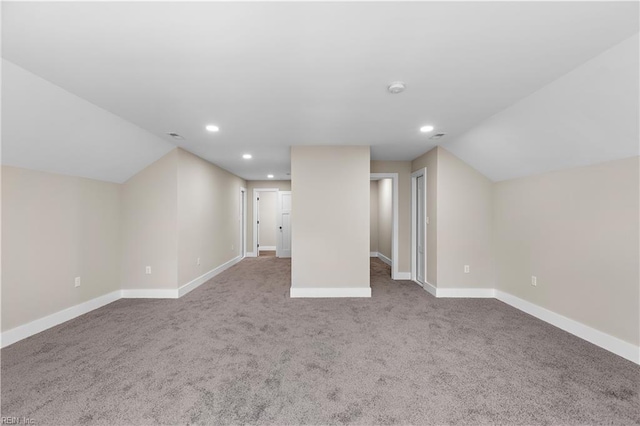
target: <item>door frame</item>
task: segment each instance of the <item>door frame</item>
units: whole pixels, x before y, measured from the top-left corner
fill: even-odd
[[[252,253],[252,257],[259,257],[258,238],[258,198],[261,192],[275,192],[277,197],[277,193],[279,190],[279,188],[253,188],[253,226]]]
[[[240,257],[242,258],[246,257],[247,252],[246,249],[246,241],[247,219],[247,189],[243,187],[240,187],[240,210],[239,214],[240,226],[240,243],[239,247],[240,251]]]
[[[292,196],[292,190],[285,191],[279,190],[277,194],[277,222],[276,224],[279,229],[275,230],[278,234],[276,245],[276,257],[280,258],[281,257],[287,258],[291,258],[291,255],[287,256],[282,256],[282,245],[281,240],[283,240],[282,235],[282,194],[286,193]],[[291,229],[289,229],[289,240],[289,244],[291,241]],[[290,214],[291,216],[291,209]]]
[[[423,193],[425,218],[428,218],[427,209],[428,205],[427,196],[428,192],[427,187],[427,168],[425,167],[416,171],[411,174],[411,280],[417,283],[422,287],[424,283],[420,283],[417,279],[417,250],[416,246],[417,242],[417,232],[418,232],[416,224],[417,216],[417,198],[416,194],[417,188],[417,178],[422,176],[424,180],[424,195]],[[428,264],[427,260],[428,258],[427,251],[428,223],[425,223],[424,230],[424,255],[425,257],[424,286],[429,285],[427,278]]]
[[[392,279],[397,280],[404,279],[399,276],[398,267],[398,188],[398,173],[370,173],[370,180],[388,179],[392,179],[392,255],[391,264]]]

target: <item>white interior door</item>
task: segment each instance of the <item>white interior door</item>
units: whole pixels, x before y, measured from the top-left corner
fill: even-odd
[[[278,229],[276,255],[277,257],[286,258],[291,257],[291,191],[278,191]]]
[[[423,284],[426,282],[425,271],[426,270],[425,265],[426,260],[425,251],[425,234],[426,220],[425,185],[425,179],[423,175],[417,177],[416,182],[416,206],[417,210],[416,219],[417,220],[416,227],[417,230],[416,241],[417,248],[416,253],[416,277],[418,281]]]

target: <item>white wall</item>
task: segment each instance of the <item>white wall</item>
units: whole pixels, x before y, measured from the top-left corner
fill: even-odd
[[[121,186],[123,195],[121,214],[122,238],[123,245],[121,252],[122,276],[121,283],[123,289],[174,289],[178,287],[178,234],[177,230],[178,210],[178,149],[175,149],[137,174]],[[151,274],[147,275],[145,271],[146,266],[151,266]]]
[[[291,148],[292,184],[292,290],[296,288],[348,288],[369,289],[370,175],[370,147],[355,146],[295,146]]]
[[[278,192],[261,192],[258,203],[259,208],[258,212],[259,216],[259,240],[260,250],[264,250],[264,247],[276,247],[276,222],[277,215],[276,213]]]
[[[392,196],[393,192],[393,179],[381,179],[378,183],[378,252],[389,259],[393,259],[392,252],[393,220],[393,200]]]
[[[638,181],[640,175],[639,158],[635,157],[591,166],[571,169],[501,182],[494,186],[494,209],[495,245],[497,272],[496,288],[636,345],[640,343],[640,322],[639,223],[640,211]],[[531,286],[531,275],[537,276],[537,286]]]
[[[178,286],[181,286],[239,256],[240,256],[240,188],[246,186],[246,181],[182,149],[177,149],[177,166],[177,219],[178,241],[177,255],[178,275]],[[200,266],[196,263],[200,257]]]
[[[493,185],[490,180],[443,148],[438,148],[437,184],[437,199],[436,203],[437,213],[437,288],[493,288],[495,283],[494,270],[494,259],[492,247],[492,226],[493,214],[492,197]],[[469,265],[471,273],[464,273],[464,265]]]
[[[72,177],[6,166],[2,166],[2,332],[120,289],[120,230],[121,185],[76,177]],[[81,277],[81,286],[76,288],[74,284],[75,277]]]

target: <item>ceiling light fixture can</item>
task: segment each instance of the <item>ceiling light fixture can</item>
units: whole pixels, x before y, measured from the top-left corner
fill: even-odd
[[[422,133],[426,133],[430,132],[434,130],[434,126],[430,125],[425,125],[420,128],[420,130]]]
[[[403,92],[406,88],[406,86],[404,82],[398,81],[397,81],[390,83],[387,89],[391,94],[398,94]]]
[[[252,155],[250,154],[243,154],[242,158],[245,159],[251,159],[252,157]]]
[[[205,127],[207,131],[212,132],[217,132],[219,131],[219,127],[215,125],[208,125]]]
[[[274,177],[274,175],[273,174],[269,174],[266,176],[270,179],[273,179]]]

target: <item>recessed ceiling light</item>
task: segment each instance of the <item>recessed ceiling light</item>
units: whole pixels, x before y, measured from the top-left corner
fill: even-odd
[[[250,154],[243,154],[242,158],[245,159],[251,159],[252,157],[252,155]]]
[[[420,129],[421,132],[426,133],[430,132],[434,130],[434,126],[430,125],[425,125],[427,126],[422,126]]]
[[[274,178],[274,175],[272,174],[270,174],[266,176],[270,179]]]
[[[207,125],[206,128],[207,131],[213,132],[217,132],[219,131],[219,127],[215,125]]]

